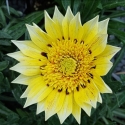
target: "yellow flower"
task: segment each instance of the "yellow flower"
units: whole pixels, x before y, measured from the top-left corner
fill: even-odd
[[[60,13],[57,7],[55,7],[55,11],[52,20],[45,10],[45,28],[46,32],[40,29],[36,24],[30,25],[26,25],[30,35],[31,40],[19,41],[12,41],[20,50],[20,51],[8,54],[9,56],[14,58],[20,62],[11,69],[22,74],[13,81],[13,83],[23,84],[28,86],[21,98],[27,98],[24,108],[37,102],[37,114],[42,113],[40,112],[45,111],[45,121],[53,115],[57,113],[61,123],[71,114],[74,116],[78,123],[80,123],[81,113],[81,108],[90,116],[92,107],[96,108],[97,101],[98,102],[102,103],[102,99],[100,93],[112,93],[112,91],[105,83],[100,76],[106,75],[109,70],[112,66],[112,62],[110,60],[120,49],[119,47],[115,47],[107,44],[107,27],[109,19],[104,20],[99,22],[98,20],[99,16],[97,16],[91,20],[82,25],[80,21],[80,14],[79,12],[74,16],[71,11],[70,7],[68,7],[65,17]]]

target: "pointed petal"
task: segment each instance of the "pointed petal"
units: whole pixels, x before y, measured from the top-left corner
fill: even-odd
[[[32,66],[24,65],[20,63],[18,63],[18,64],[10,68],[10,69],[20,73],[27,76],[31,76],[41,74],[40,67],[38,66]]]
[[[93,38],[92,42],[90,46],[90,50],[91,50],[93,56],[96,56],[103,52],[106,46],[107,42],[107,35],[105,34],[99,34],[97,35],[96,35],[94,39]]]
[[[60,109],[58,113],[57,113],[60,120],[61,125],[67,117],[72,113],[72,102],[73,104],[72,100],[73,96],[71,92],[70,94],[66,95],[64,102],[61,109]]]
[[[19,52],[10,53],[7,55],[21,62],[22,64],[27,65],[33,65],[31,66],[35,65],[33,66],[39,66],[46,65],[47,61],[47,58],[42,56],[41,55],[41,59],[40,60],[29,57],[25,56],[21,51],[17,51]]]
[[[108,18],[104,20],[99,22],[98,31],[99,34],[107,34],[107,30],[109,19],[110,18]]]
[[[103,52],[99,55],[97,57],[101,58],[102,56],[102,58],[105,57],[109,59],[111,59],[119,50],[120,52],[120,49],[122,48],[109,45],[106,45],[106,46]]]
[[[102,103],[102,98],[100,94],[100,92],[97,99],[98,102]]]
[[[44,106],[45,108],[45,99],[43,100],[42,101],[37,103],[37,110],[36,114],[38,114],[44,111],[45,110]]]
[[[20,49],[23,54],[32,58],[41,59],[42,55],[41,54],[42,51],[34,44],[30,41],[17,41],[13,40],[12,42]]]
[[[59,26],[60,25],[61,30],[62,28],[62,23],[64,16],[59,12],[61,11],[59,11],[57,6],[55,6],[55,11],[54,12],[53,19],[56,24],[57,22]]]
[[[70,22],[74,16],[72,13],[71,9],[69,8],[71,7],[68,7],[66,13],[65,17],[64,18],[62,23],[63,33],[64,39],[68,39],[69,37],[69,26]]]
[[[21,95],[21,99],[22,98],[28,97],[28,95],[31,90],[34,91],[36,85],[37,86],[39,84],[45,84],[43,81],[43,77],[41,75],[38,75],[34,76],[28,77],[27,82],[28,82],[28,86],[24,93]]]
[[[112,91],[105,83],[101,77],[96,74],[95,76],[94,74],[93,80],[98,89],[101,93],[112,93]]]
[[[73,100],[73,106],[72,113],[75,118],[80,125],[81,122],[81,107],[76,103],[74,99]]]
[[[89,117],[91,114],[91,110],[92,106],[88,104],[84,103],[83,103],[81,107],[82,107],[82,108],[86,113]]]
[[[108,60],[106,59],[108,58],[98,58],[98,59],[94,61],[94,63],[96,67],[94,70],[98,75],[102,76],[106,75],[111,68],[113,64],[111,64],[113,63]]]
[[[42,28],[41,30],[35,23],[35,26],[33,26],[26,24],[26,26],[30,35],[31,39],[32,40],[34,44],[40,48],[42,49],[40,50],[47,52],[48,49],[47,44],[48,44],[52,43],[49,41],[51,40],[49,36],[43,31],[42,32]]]
[[[61,39],[62,37],[62,32],[59,25],[54,22],[50,17],[46,11],[45,12],[45,28],[49,36],[55,40],[57,39]]]
[[[88,88],[79,88],[79,91],[75,90],[74,93],[74,98],[77,103],[79,103],[79,105],[83,105],[81,104],[86,103],[92,105],[91,102],[91,100],[86,93],[86,89]]]
[[[16,79],[11,82],[12,83],[14,83],[27,85],[30,83],[27,81],[30,81],[28,80],[32,78],[30,77],[28,77],[22,74],[20,74]]]
[[[96,108],[97,100],[99,92],[97,88],[91,80],[90,83],[87,85],[86,90],[86,94],[91,101],[92,106],[95,108]]]
[[[57,90],[53,90],[47,98],[45,102],[45,120],[46,120],[56,113],[60,110],[64,102],[65,96],[65,92],[61,91],[63,92],[58,92]]]
[[[89,21],[84,24],[83,27],[84,32],[83,33],[83,38],[82,38],[85,43],[86,44],[87,44],[92,41],[92,40],[96,35],[98,32],[98,20],[99,16],[96,16],[96,17]]]
[[[52,88],[48,87],[45,85],[40,86],[39,84],[38,88],[37,86],[34,92],[34,88],[33,90],[32,87],[28,94],[27,99],[25,103],[24,108],[35,103],[39,103],[40,102],[48,96],[52,90]]]
[[[78,36],[81,37],[82,37],[83,34],[80,35],[82,36],[78,35],[81,33],[82,25],[81,24],[80,13],[77,13],[70,22],[69,27],[69,38],[72,40],[76,39],[77,41]]]

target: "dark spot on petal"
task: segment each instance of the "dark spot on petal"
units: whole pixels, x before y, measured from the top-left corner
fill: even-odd
[[[66,89],[66,95],[69,95],[68,89]]]
[[[77,43],[77,39],[74,39],[74,43]]]
[[[83,88],[86,88],[86,86],[81,84],[82,89]]]
[[[62,90],[63,89],[58,89],[58,92],[61,92]]]
[[[89,84],[90,82],[89,78],[88,80],[87,80]]]
[[[68,40],[70,40],[70,37],[68,37]]]
[[[53,87],[53,91],[55,88],[56,87]]]
[[[84,43],[83,39],[80,43],[80,44],[84,44]]]
[[[90,77],[93,78],[93,74],[89,73]]]
[[[45,84],[48,86],[49,88],[49,84]]]
[[[42,76],[43,76],[43,74],[39,74]]]
[[[41,59],[38,60],[41,61]]]
[[[50,44],[46,45],[49,47],[52,47],[52,45]]]
[[[61,39],[57,38],[58,41],[61,41],[59,40]]]
[[[62,39],[65,40],[64,36],[62,36]]]
[[[93,53],[91,52],[93,51],[89,50],[89,54]]]
[[[77,85],[76,90],[79,91],[79,86],[78,87]]]
[[[94,66],[90,68],[92,68],[96,69],[96,65]]]
[[[47,53],[43,52],[41,52],[41,55],[48,58],[47,55]]]

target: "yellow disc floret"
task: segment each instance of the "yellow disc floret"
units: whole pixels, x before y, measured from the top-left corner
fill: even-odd
[[[72,58],[65,58],[61,61],[60,62],[61,72],[62,70],[63,74],[68,75],[72,75],[72,73],[75,73],[76,65],[77,67],[76,61]]]

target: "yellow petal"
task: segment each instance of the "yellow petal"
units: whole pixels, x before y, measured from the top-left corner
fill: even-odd
[[[58,25],[59,25],[59,26],[62,32],[62,22],[64,17],[60,12],[57,7],[56,5],[55,8],[55,9],[53,17],[53,21]]]
[[[27,85],[29,84],[28,80],[29,82],[29,79],[33,78],[31,77],[29,77],[22,74],[20,74],[16,79],[11,82],[12,83],[14,83]]]
[[[103,52],[106,46],[107,42],[107,35],[105,34],[99,34],[97,35],[96,35],[94,39],[93,38],[92,42],[90,46],[90,50],[91,50],[93,56],[96,56]]]
[[[91,102],[91,100],[88,96],[86,92],[86,90],[87,88],[82,89],[84,88],[79,88],[79,91],[75,90],[74,93],[74,97],[75,101],[82,105],[83,103],[87,103],[91,105],[92,105]],[[81,97],[81,95],[82,95],[82,96]]]
[[[36,114],[38,114],[44,111],[45,110],[44,106],[45,108],[45,99],[43,100],[42,101],[37,103],[37,110]]]
[[[77,13],[73,18],[70,23],[69,26],[69,38],[72,40],[77,40],[78,36],[81,37],[82,37],[82,33],[81,36],[79,34],[81,33],[82,25],[81,24],[80,13]]]
[[[98,102],[102,103],[102,98],[100,94],[100,92],[97,99]]]
[[[30,88],[30,90],[28,94],[27,99],[25,103],[24,108],[35,103],[36,103],[40,102],[48,96],[49,96],[49,95],[52,90],[52,88],[45,86],[47,85],[41,85],[43,86],[37,85],[39,86],[34,86],[37,88],[35,89]]]
[[[97,88],[91,80],[90,83],[87,85],[86,90],[86,94],[91,101],[92,106],[95,108],[96,108],[97,101],[98,95],[99,92]]]
[[[41,59],[42,55],[41,54],[42,51],[34,44],[32,43],[34,42],[24,41],[13,41],[15,40],[11,41],[20,49],[23,54],[27,56],[32,58]]]
[[[37,76],[33,76],[29,77],[29,75],[27,80],[26,78],[26,82],[28,82],[28,86],[24,93],[21,95],[21,98],[23,98],[27,97],[30,91],[36,88],[33,86],[37,86],[37,84],[42,83],[40,84],[45,84],[43,81],[43,77],[40,75],[35,75]],[[27,76],[26,75],[26,77],[27,77]],[[19,82],[20,82],[20,81],[19,80]]]
[[[47,58],[42,56],[41,55],[41,59],[40,60],[29,57],[25,56],[21,51],[17,51],[19,52],[16,52],[8,54],[7,55],[21,62],[22,64],[27,65],[33,65],[31,66],[35,65],[33,66],[39,66],[46,65],[47,61]]]
[[[99,22],[98,29],[98,33],[101,34],[107,34],[107,30],[109,19],[110,18],[108,18],[104,20]]]
[[[95,37],[98,32],[98,20],[99,16],[97,16],[91,20],[87,22],[83,25],[83,38],[82,38],[85,44],[87,44],[91,42],[94,37]]]
[[[97,58],[99,59],[95,60],[94,65],[95,63],[96,67],[94,70],[98,75],[102,76],[106,75],[111,68],[112,66],[112,61],[111,63],[108,59],[107,61],[107,58]]]
[[[10,69],[20,73],[27,76],[31,76],[41,74],[40,70],[40,66],[32,66],[24,65],[20,63],[18,63],[18,64],[10,68]]]
[[[45,12],[45,28],[49,36],[55,40],[57,39],[61,39],[62,37],[62,32],[59,25],[54,22],[50,17],[46,11]]]
[[[74,99],[73,100],[73,104],[72,113],[75,118],[80,125],[81,122],[81,107],[76,103]]]
[[[72,113],[72,104],[73,104],[72,100],[73,96],[71,92],[70,94],[66,95],[64,102],[61,109],[60,109],[58,113],[57,113],[60,120],[61,125],[67,117]]]
[[[119,50],[120,52],[120,49],[122,48],[109,45],[106,45],[106,46],[103,52],[99,55],[97,57],[101,58],[105,57],[109,59],[111,59]]]
[[[81,106],[84,111],[85,111],[88,116],[92,115],[91,114],[91,110],[92,106],[86,103],[83,103]]]
[[[71,10],[70,7],[68,7],[66,13],[66,14],[63,20],[62,25],[63,31],[63,35],[64,39],[68,39],[69,37],[69,25],[71,20],[73,19],[74,15],[73,15]]]
[[[46,120],[56,113],[60,110],[64,102],[65,96],[66,95],[65,92],[61,91],[63,92],[58,92],[57,90],[53,90],[47,98],[45,102],[45,120]]]
[[[26,26],[30,35],[31,39],[35,45],[39,47],[40,48],[42,49],[40,50],[47,52],[48,51],[48,47],[47,44],[51,44],[50,39],[50,37],[36,25],[34,24],[36,26],[33,26],[26,24]]]
[[[105,83],[101,77],[96,74],[95,76],[94,74],[93,80],[98,89],[101,93],[112,93],[112,91]]]
[[[59,11],[57,6],[55,6],[55,11],[54,12],[53,19],[55,22],[59,22],[60,26],[62,23],[62,21],[64,17],[60,12],[61,11]]]

